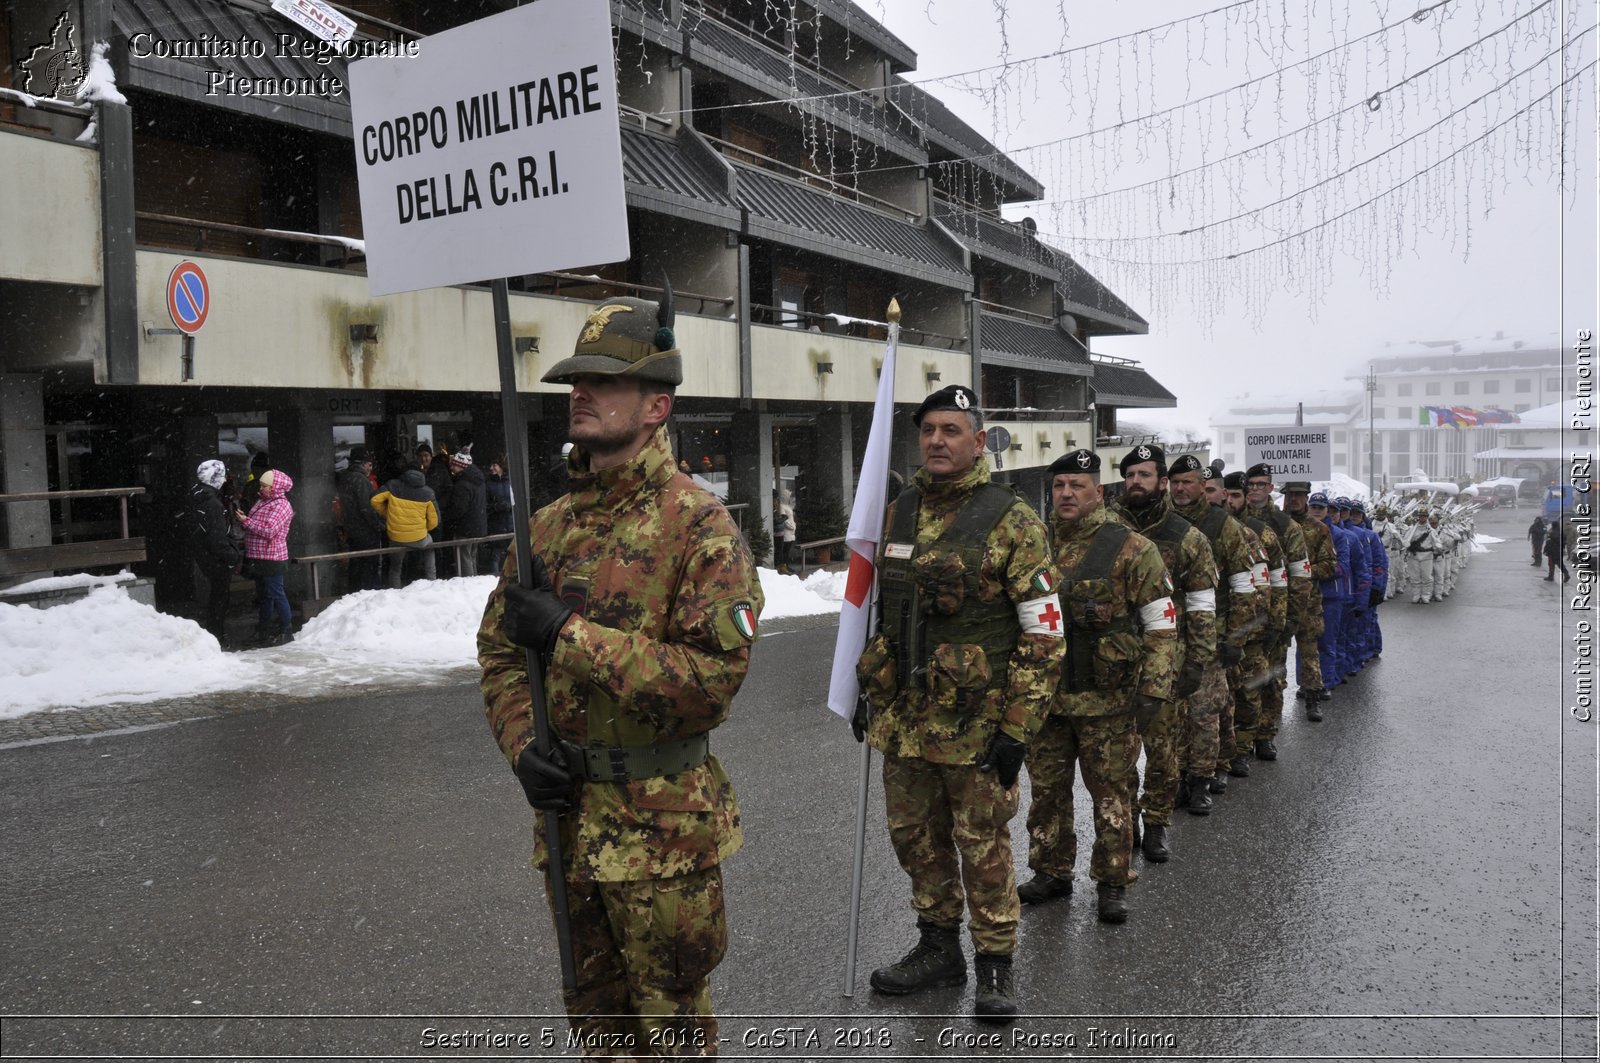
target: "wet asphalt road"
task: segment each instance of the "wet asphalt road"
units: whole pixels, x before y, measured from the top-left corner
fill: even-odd
[[[1095,921],[1092,891],[1024,914],[1017,961],[1026,1019],[1002,1031],[970,1022],[971,987],[887,1000],[866,989],[868,971],[899,956],[914,938],[905,881],[890,852],[874,777],[857,995],[841,996],[858,747],[822,704],[835,628],[795,622],[772,625],[717,748],[739,789],[748,844],[726,867],[732,941],[713,982],[728,1056],[955,1058],[970,1056],[1596,1058],[1596,727],[1569,719],[1561,685],[1575,613],[1528,564],[1524,512],[1484,518],[1479,529],[1511,540],[1476,557],[1447,603],[1384,606],[1385,655],[1335,696],[1324,724],[1307,723],[1290,703],[1276,761],[1233,783],[1209,819],[1177,815],[1170,864],[1140,868],[1124,927]],[[439,1048],[423,1031],[562,1037],[555,963],[542,894],[529,868],[532,816],[486,729],[474,686],[340,698],[123,734],[0,749],[0,808],[7,840],[0,868],[0,1056],[79,1054],[402,1056],[539,1055],[538,1047]],[[1090,830],[1080,801],[1080,849],[1086,862]],[[1021,816],[1013,823],[1019,864],[1026,856]]]

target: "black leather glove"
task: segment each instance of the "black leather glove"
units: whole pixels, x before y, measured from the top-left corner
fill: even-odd
[[[1002,731],[997,731],[990,743],[979,766],[980,772],[994,772],[999,783],[1006,788],[1010,788],[1016,781],[1025,756],[1026,748],[1025,744]]]
[[[850,723],[855,740],[860,744],[865,741],[870,719],[870,704],[865,692],[859,692],[856,704]]]
[[[514,770],[524,789],[530,805],[537,810],[558,813],[568,811],[572,807],[574,794],[573,782],[566,760],[559,746],[553,746],[547,757],[538,753],[534,743],[530,742],[519,755]]]
[[[1296,637],[1297,629],[1297,624],[1295,620],[1291,620],[1286,623],[1281,635],[1281,643],[1283,647],[1287,647],[1292,640]]]
[[[1144,694],[1140,694],[1135,697],[1134,709],[1136,729],[1140,735],[1144,735],[1166,703],[1159,699]]]
[[[1218,648],[1218,658],[1224,666],[1236,666],[1242,661],[1243,651],[1239,646],[1229,643],[1221,643]]]
[[[555,595],[548,573],[542,561],[535,555],[532,559],[532,588],[527,590],[516,583],[508,583],[505,590],[505,604],[501,626],[504,633],[512,642],[538,651],[547,658],[553,653],[557,636],[573,611]]]
[[[1194,694],[1200,688],[1203,678],[1203,666],[1196,662],[1190,661],[1185,663],[1177,679],[1176,692],[1178,696],[1187,698]]]
[[[1369,608],[1374,608],[1381,604],[1385,592],[1375,589],[1370,593],[1369,604]]]

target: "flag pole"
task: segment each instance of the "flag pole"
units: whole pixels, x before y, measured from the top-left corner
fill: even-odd
[[[842,993],[846,998],[853,997],[859,939],[860,912],[862,903],[866,823],[870,783],[871,745],[862,740],[859,757],[856,818],[846,962],[843,977]],[[887,311],[888,327],[887,355],[882,370],[888,378],[886,385],[880,381],[880,392],[886,387],[892,413],[895,359],[900,328],[901,311],[897,300],[891,298]],[[880,603],[876,561],[874,556],[874,572],[866,632],[869,641],[878,625]],[[885,445],[884,484],[889,482],[888,472],[892,464],[892,447]],[[886,426],[892,435],[892,415]]]
[[[507,448],[507,473],[512,485],[514,548],[519,585],[531,590],[532,573],[528,474],[527,431],[521,416],[511,331],[507,279],[501,278],[491,282],[504,424]],[[549,900],[556,928],[558,951],[564,989],[570,994],[576,990],[575,957],[567,901],[559,814],[547,812],[542,814],[549,865]],[[535,749],[547,757],[552,745],[541,658],[532,648],[526,650],[526,670],[529,682]]]

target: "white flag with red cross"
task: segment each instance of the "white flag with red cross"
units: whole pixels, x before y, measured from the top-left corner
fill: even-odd
[[[856,665],[868,641],[871,605],[875,589],[877,552],[883,534],[886,509],[891,436],[893,428],[896,350],[899,332],[898,305],[891,302],[889,334],[879,378],[871,424],[846,535],[850,558],[827,702],[830,709],[848,721],[854,713],[858,691]]]

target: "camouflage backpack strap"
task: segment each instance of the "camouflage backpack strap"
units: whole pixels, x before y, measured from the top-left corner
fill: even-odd
[[[1226,520],[1226,515],[1219,507],[1211,506],[1198,526],[1202,532],[1214,544],[1219,543]]]
[[[986,542],[991,531],[1019,498],[1012,487],[991,482],[981,485],[942,538],[964,545],[971,543],[982,544]]]
[[[1112,565],[1131,531],[1125,524],[1108,521],[1098,532],[1088,551],[1073,569],[1063,572],[1063,584],[1092,579],[1105,579],[1110,577]]]

